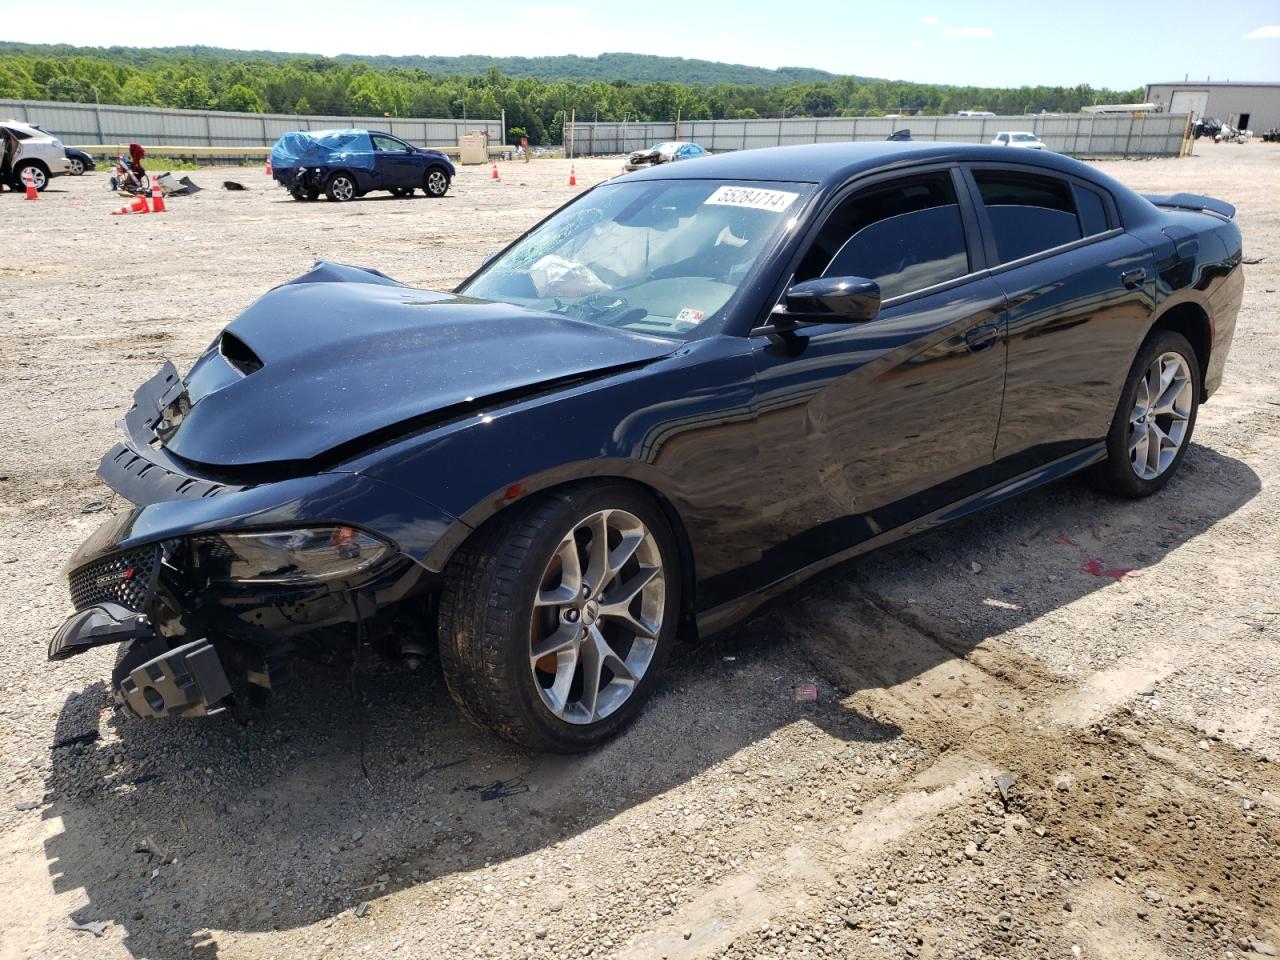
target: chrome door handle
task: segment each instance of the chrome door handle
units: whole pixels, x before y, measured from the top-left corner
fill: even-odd
[[[993,346],[998,340],[1000,329],[1000,323],[978,325],[965,333],[965,339],[970,352],[981,352]]]
[[[1126,288],[1133,289],[1138,287],[1144,284],[1147,278],[1147,272],[1143,267],[1137,269],[1123,272],[1120,277],[1121,281]]]

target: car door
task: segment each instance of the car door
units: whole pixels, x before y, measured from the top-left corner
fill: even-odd
[[[422,177],[412,148],[396,138],[383,134],[373,134],[371,138],[374,146],[379,189],[422,187]]]
[[[880,179],[857,188],[838,201],[804,248],[792,273],[795,282],[819,276],[863,276],[881,285],[882,308],[873,322],[808,326],[784,337],[754,337],[760,460],[764,472],[763,549],[770,577],[803,567],[916,519],[986,486],[1000,414],[1005,372],[1004,293],[986,273],[971,203],[956,169],[944,167]]]
[[[1103,440],[1113,417],[1122,384],[1154,311],[1154,255],[1145,243],[1121,230],[1114,202],[1103,188],[1081,179],[1055,175],[1038,166],[1011,164],[975,164],[965,172],[974,194],[992,276],[1008,298],[1008,370],[996,455],[1002,473],[1013,475]]]

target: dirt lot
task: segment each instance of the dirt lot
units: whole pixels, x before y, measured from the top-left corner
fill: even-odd
[[[1222,392],[1202,411],[1194,447],[1169,490],[1148,502],[1114,502],[1071,482],[844,567],[675,664],[657,698],[628,735],[590,757],[549,759],[514,751],[460,721],[435,670],[367,676],[355,697],[330,677],[306,675],[261,721],[123,723],[107,708],[108,650],[46,664],[46,638],[70,609],[60,564],[103,514],[90,511],[109,494],[92,475],[132,391],[167,356],[184,366],[253,298],[323,256],[373,266],[411,284],[446,289],[532,221],[573,194],[561,161],[504,165],[500,184],[468,167],[446,200],[295,204],[255,169],[194,173],[208,189],[233,176],[251,188],[173,200],[165,217],[113,217],[103,174],[59,179],[36,204],[5,193],[0,257],[0,739],[0,957],[270,958],[339,957],[1034,957],[1233,958],[1280,946],[1280,406],[1276,290],[1280,283],[1280,146],[1203,146],[1193,160],[1105,164],[1107,171],[1148,192],[1203,191],[1237,203],[1249,258],[1246,301]],[[580,185],[615,174],[619,161],[579,161]],[[815,683],[817,702],[797,701],[795,687]],[[1014,781],[1003,803],[994,778],[1007,771]],[[69,925],[102,921],[101,937]]]

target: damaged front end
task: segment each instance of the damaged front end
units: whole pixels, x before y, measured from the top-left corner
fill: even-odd
[[[487,428],[503,404],[648,363],[675,350],[676,343],[504,304],[410,288],[374,271],[319,261],[309,272],[268,292],[224,329],[182,377],[171,362],[137,390],[121,426],[124,436],[101,460],[97,475],[132,506],[91,534],[67,565],[75,611],[53,637],[48,656],[56,661],[108,643],[122,646],[113,681],[117,702],[138,717],[216,713],[234,691],[276,690],[296,655],[350,670],[362,648],[412,664],[435,645],[435,605],[447,556],[472,530],[460,517],[481,497],[509,488],[512,480],[502,474],[477,489],[467,466],[435,451],[439,435]],[[424,498],[449,497],[453,513]]]
[[[420,657],[429,641],[428,588],[432,576],[386,537],[333,517],[369,516],[374,504],[384,517],[394,518],[398,493],[357,474],[331,472],[249,486],[198,474],[166,452],[160,441],[189,406],[173,365],[168,364],[134,396],[134,405],[122,423],[126,437],[103,457],[97,473],[107,484],[137,506],[105,523],[79,548],[66,567],[74,610],[50,640],[48,659],[61,660],[103,645],[120,645],[111,688],[118,707],[134,717],[201,716],[221,712],[235,694],[255,698],[287,682],[289,661],[296,656],[335,666],[351,665],[363,641],[390,655]]]

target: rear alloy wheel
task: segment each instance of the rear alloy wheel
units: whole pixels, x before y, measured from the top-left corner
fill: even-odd
[[[345,173],[336,173],[329,178],[325,192],[330,201],[339,202],[347,202],[353,200],[356,194],[356,185],[351,176]]]
[[[438,198],[445,196],[449,188],[450,182],[448,175],[442,170],[438,168],[434,168],[428,171],[424,179],[424,191],[429,197]]]
[[[35,163],[27,163],[19,166],[14,172],[15,183],[17,189],[25,189],[26,184],[29,180],[38,192],[43,192],[48,184],[49,177],[43,166]]]
[[[585,750],[612,736],[635,717],[667,659],[674,639],[679,588],[674,537],[664,515],[650,500],[627,486],[601,483],[552,494],[495,519],[451,560],[440,605],[440,648],[448,686],[456,702],[472,720],[526,746],[562,752]]]
[[[1108,491],[1129,497],[1147,496],[1163,487],[1178,467],[1189,445],[1198,410],[1198,387],[1201,375],[1197,356],[1185,337],[1172,331],[1162,330],[1155,333],[1144,343],[1134,363],[1107,439],[1107,459],[1096,468],[1094,478]]]

